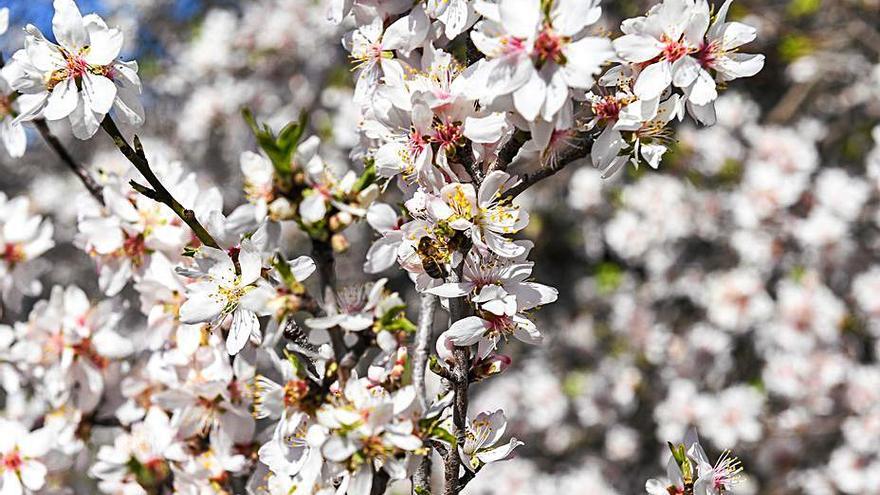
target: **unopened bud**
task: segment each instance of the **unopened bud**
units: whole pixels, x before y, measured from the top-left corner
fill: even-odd
[[[341,253],[345,252],[349,248],[350,244],[344,235],[340,234],[335,234],[331,237],[330,241],[333,251],[337,253]]]
[[[497,354],[493,354],[476,364],[473,370],[475,381],[483,380],[491,376],[499,374],[503,372],[509,367],[513,360],[509,356]]]

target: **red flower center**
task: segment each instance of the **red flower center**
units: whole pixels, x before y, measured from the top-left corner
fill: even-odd
[[[565,45],[565,39],[555,34],[550,27],[545,27],[537,37],[534,44],[534,52],[541,64],[551,61],[561,65],[565,63],[565,57],[563,53],[563,48]]]
[[[23,463],[22,459],[17,450],[15,450],[3,456],[2,460],[3,466],[5,470],[14,471],[19,471]]]

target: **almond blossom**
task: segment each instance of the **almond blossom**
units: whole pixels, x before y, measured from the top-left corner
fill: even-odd
[[[9,494],[34,493],[44,487],[47,469],[41,458],[47,453],[51,446],[47,430],[28,431],[25,427],[16,422],[3,419],[0,423],[0,466],[0,493]]]
[[[143,120],[143,110],[139,101],[140,81],[137,75],[137,64],[118,60],[123,42],[121,30],[108,27],[101,18],[94,14],[82,16],[74,0],[54,0],[53,33],[58,44],[50,42],[33,24],[27,27],[26,47],[13,55],[7,76],[13,89],[35,97],[31,107],[25,108],[16,121],[42,117],[48,120],[69,120],[75,135],[81,139],[88,139],[96,133],[101,121],[112,108],[132,124],[140,124]]]
[[[249,239],[245,239],[236,255],[235,261],[230,254],[217,249],[205,246],[201,248],[199,255],[200,266],[195,269],[183,269],[178,272],[193,279],[187,286],[187,300],[180,306],[180,322],[185,323],[195,323],[206,322],[217,328],[231,314],[232,320],[226,342],[226,349],[229,354],[235,355],[245,346],[249,339],[259,339],[261,334],[258,316],[268,314],[266,303],[274,293],[261,276],[262,264],[260,253]]]

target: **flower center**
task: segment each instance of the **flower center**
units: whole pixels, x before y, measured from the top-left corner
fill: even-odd
[[[720,45],[718,41],[713,41],[709,43],[703,43],[698,50],[696,56],[701,66],[705,68],[713,68],[720,52]]]
[[[0,94],[0,119],[12,114],[12,99],[11,95],[4,95]]]
[[[294,407],[304,398],[307,396],[308,390],[308,384],[303,380],[289,380],[284,387],[284,405],[289,408]]]
[[[435,133],[433,140],[446,149],[457,147],[460,143],[463,137],[461,126],[459,123],[451,122],[442,122],[434,125]]]
[[[11,452],[3,456],[2,461],[3,469],[11,471],[19,471],[23,463],[23,461],[17,449],[16,449]]]
[[[614,96],[608,95],[593,103],[592,106],[592,110],[596,117],[604,121],[616,121],[622,108],[621,102],[616,98]]]
[[[17,243],[7,243],[4,248],[0,256],[8,265],[13,266],[20,262],[26,261],[26,255],[22,246]]]
[[[534,53],[538,60],[538,64],[542,65],[547,62],[552,61],[560,65],[565,65],[566,59],[562,49],[567,43],[567,39],[556,35],[550,27],[546,26],[536,38],[534,44]]]
[[[661,40],[664,44],[662,55],[663,58],[670,62],[674,62],[685,56],[692,51],[687,45],[680,40],[678,41],[672,40],[664,35]]]

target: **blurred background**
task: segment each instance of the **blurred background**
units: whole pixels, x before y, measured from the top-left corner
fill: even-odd
[[[533,215],[525,235],[534,241],[535,280],[558,287],[561,299],[535,315],[549,340],[543,347],[506,346],[515,361],[505,374],[477,386],[471,412],[504,408],[512,424],[507,432],[527,442],[514,460],[489,466],[468,488],[468,494],[642,494],[646,478],[663,474],[667,441],[680,441],[689,425],[697,427],[711,458],[729,448],[742,460],[748,477],[737,492],[769,494],[880,494],[880,100],[880,0],[736,0],[729,16],[758,27],[758,39],[744,50],[767,55],[764,71],[742,83],[734,82],[717,102],[719,121],[713,128],[679,125],[677,144],[658,170],[630,169],[608,181],[588,166],[566,170],[523,197]],[[353,78],[340,39],[344,30],[326,21],[327,2],[307,0],[78,0],[82,12],[97,12],[126,32],[125,58],[139,60],[148,122],[139,132],[147,149],[180,160],[206,184],[222,188],[228,210],[242,202],[239,154],[256,148],[239,110],[249,106],[261,119],[279,127],[307,109],[312,133],[321,136],[324,159],[341,168],[362,166],[348,159],[348,150],[357,143],[358,110],[350,102]],[[44,285],[77,283],[99,298],[93,261],[71,244],[77,219],[72,199],[82,193],[80,185],[33,132],[25,159],[14,161],[0,151],[0,186],[8,196],[29,195],[40,213],[54,218],[57,246],[45,257]],[[6,58],[22,43],[21,27],[30,22],[51,32],[51,0],[3,1],[11,10],[11,27],[0,43]],[[81,161],[102,169],[127,166],[103,134],[84,144],[68,136],[62,124],[56,131]],[[351,228],[352,247],[339,266],[342,281],[367,280],[360,267],[372,234],[365,225]],[[605,1],[605,30],[617,33],[620,19],[643,13],[651,1]],[[395,271],[391,285],[415,300]]]

